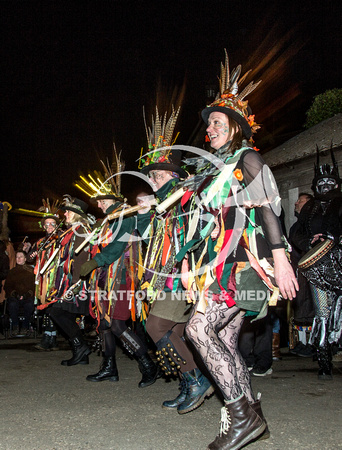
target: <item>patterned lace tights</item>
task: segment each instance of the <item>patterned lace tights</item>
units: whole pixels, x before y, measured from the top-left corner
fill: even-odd
[[[247,367],[238,349],[238,339],[243,320],[244,313],[236,306],[229,308],[225,302],[216,302],[208,299],[208,305],[205,314],[197,313],[193,314],[186,327],[186,334],[200,355],[206,367],[227,401],[233,401],[244,394],[250,403],[256,402],[251,388],[250,377]]]

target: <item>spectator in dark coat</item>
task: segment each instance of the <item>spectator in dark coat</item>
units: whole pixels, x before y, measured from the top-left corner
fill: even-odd
[[[27,334],[29,331],[30,321],[34,308],[34,288],[35,278],[33,268],[26,264],[26,254],[22,251],[18,251],[16,254],[16,266],[9,271],[5,283],[4,287],[6,295],[9,315],[12,322],[12,335],[17,335],[19,331],[19,322],[18,317],[21,308],[23,310],[24,320],[23,326],[21,330],[21,334]]]

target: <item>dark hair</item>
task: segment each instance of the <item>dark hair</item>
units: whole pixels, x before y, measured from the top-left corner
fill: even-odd
[[[229,150],[230,150],[232,154],[237,150],[242,147],[242,142],[244,137],[243,134],[241,126],[237,123],[234,119],[227,115],[228,119],[228,125],[230,130],[234,130],[234,135],[231,142],[229,146]]]
[[[309,194],[305,192],[302,192],[298,194],[298,198],[302,196],[306,196],[309,200],[314,198],[312,194]]]
[[[56,216],[52,215],[47,215],[49,216],[43,217],[42,221],[41,219],[42,224],[45,224],[45,221],[48,220],[54,220],[57,224],[58,218]]]

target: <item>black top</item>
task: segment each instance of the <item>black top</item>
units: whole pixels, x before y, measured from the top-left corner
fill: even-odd
[[[323,233],[323,235],[331,234],[337,240],[342,233],[342,197],[338,197],[328,202],[322,202],[321,200],[313,199],[307,202],[302,209],[298,219],[298,225],[295,230],[292,237],[293,243],[302,251],[307,252],[311,247],[311,242],[315,234]],[[316,243],[320,243],[319,239]]]

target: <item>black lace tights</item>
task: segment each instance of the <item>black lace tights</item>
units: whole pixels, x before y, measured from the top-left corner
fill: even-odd
[[[195,312],[189,321],[186,327],[186,334],[200,355],[204,363],[226,400],[233,401],[244,394],[250,403],[255,401],[251,387],[250,380],[250,376],[246,365],[238,349],[238,337],[242,325],[244,312],[235,306],[229,308],[225,302],[216,302],[209,299],[205,314]]]

